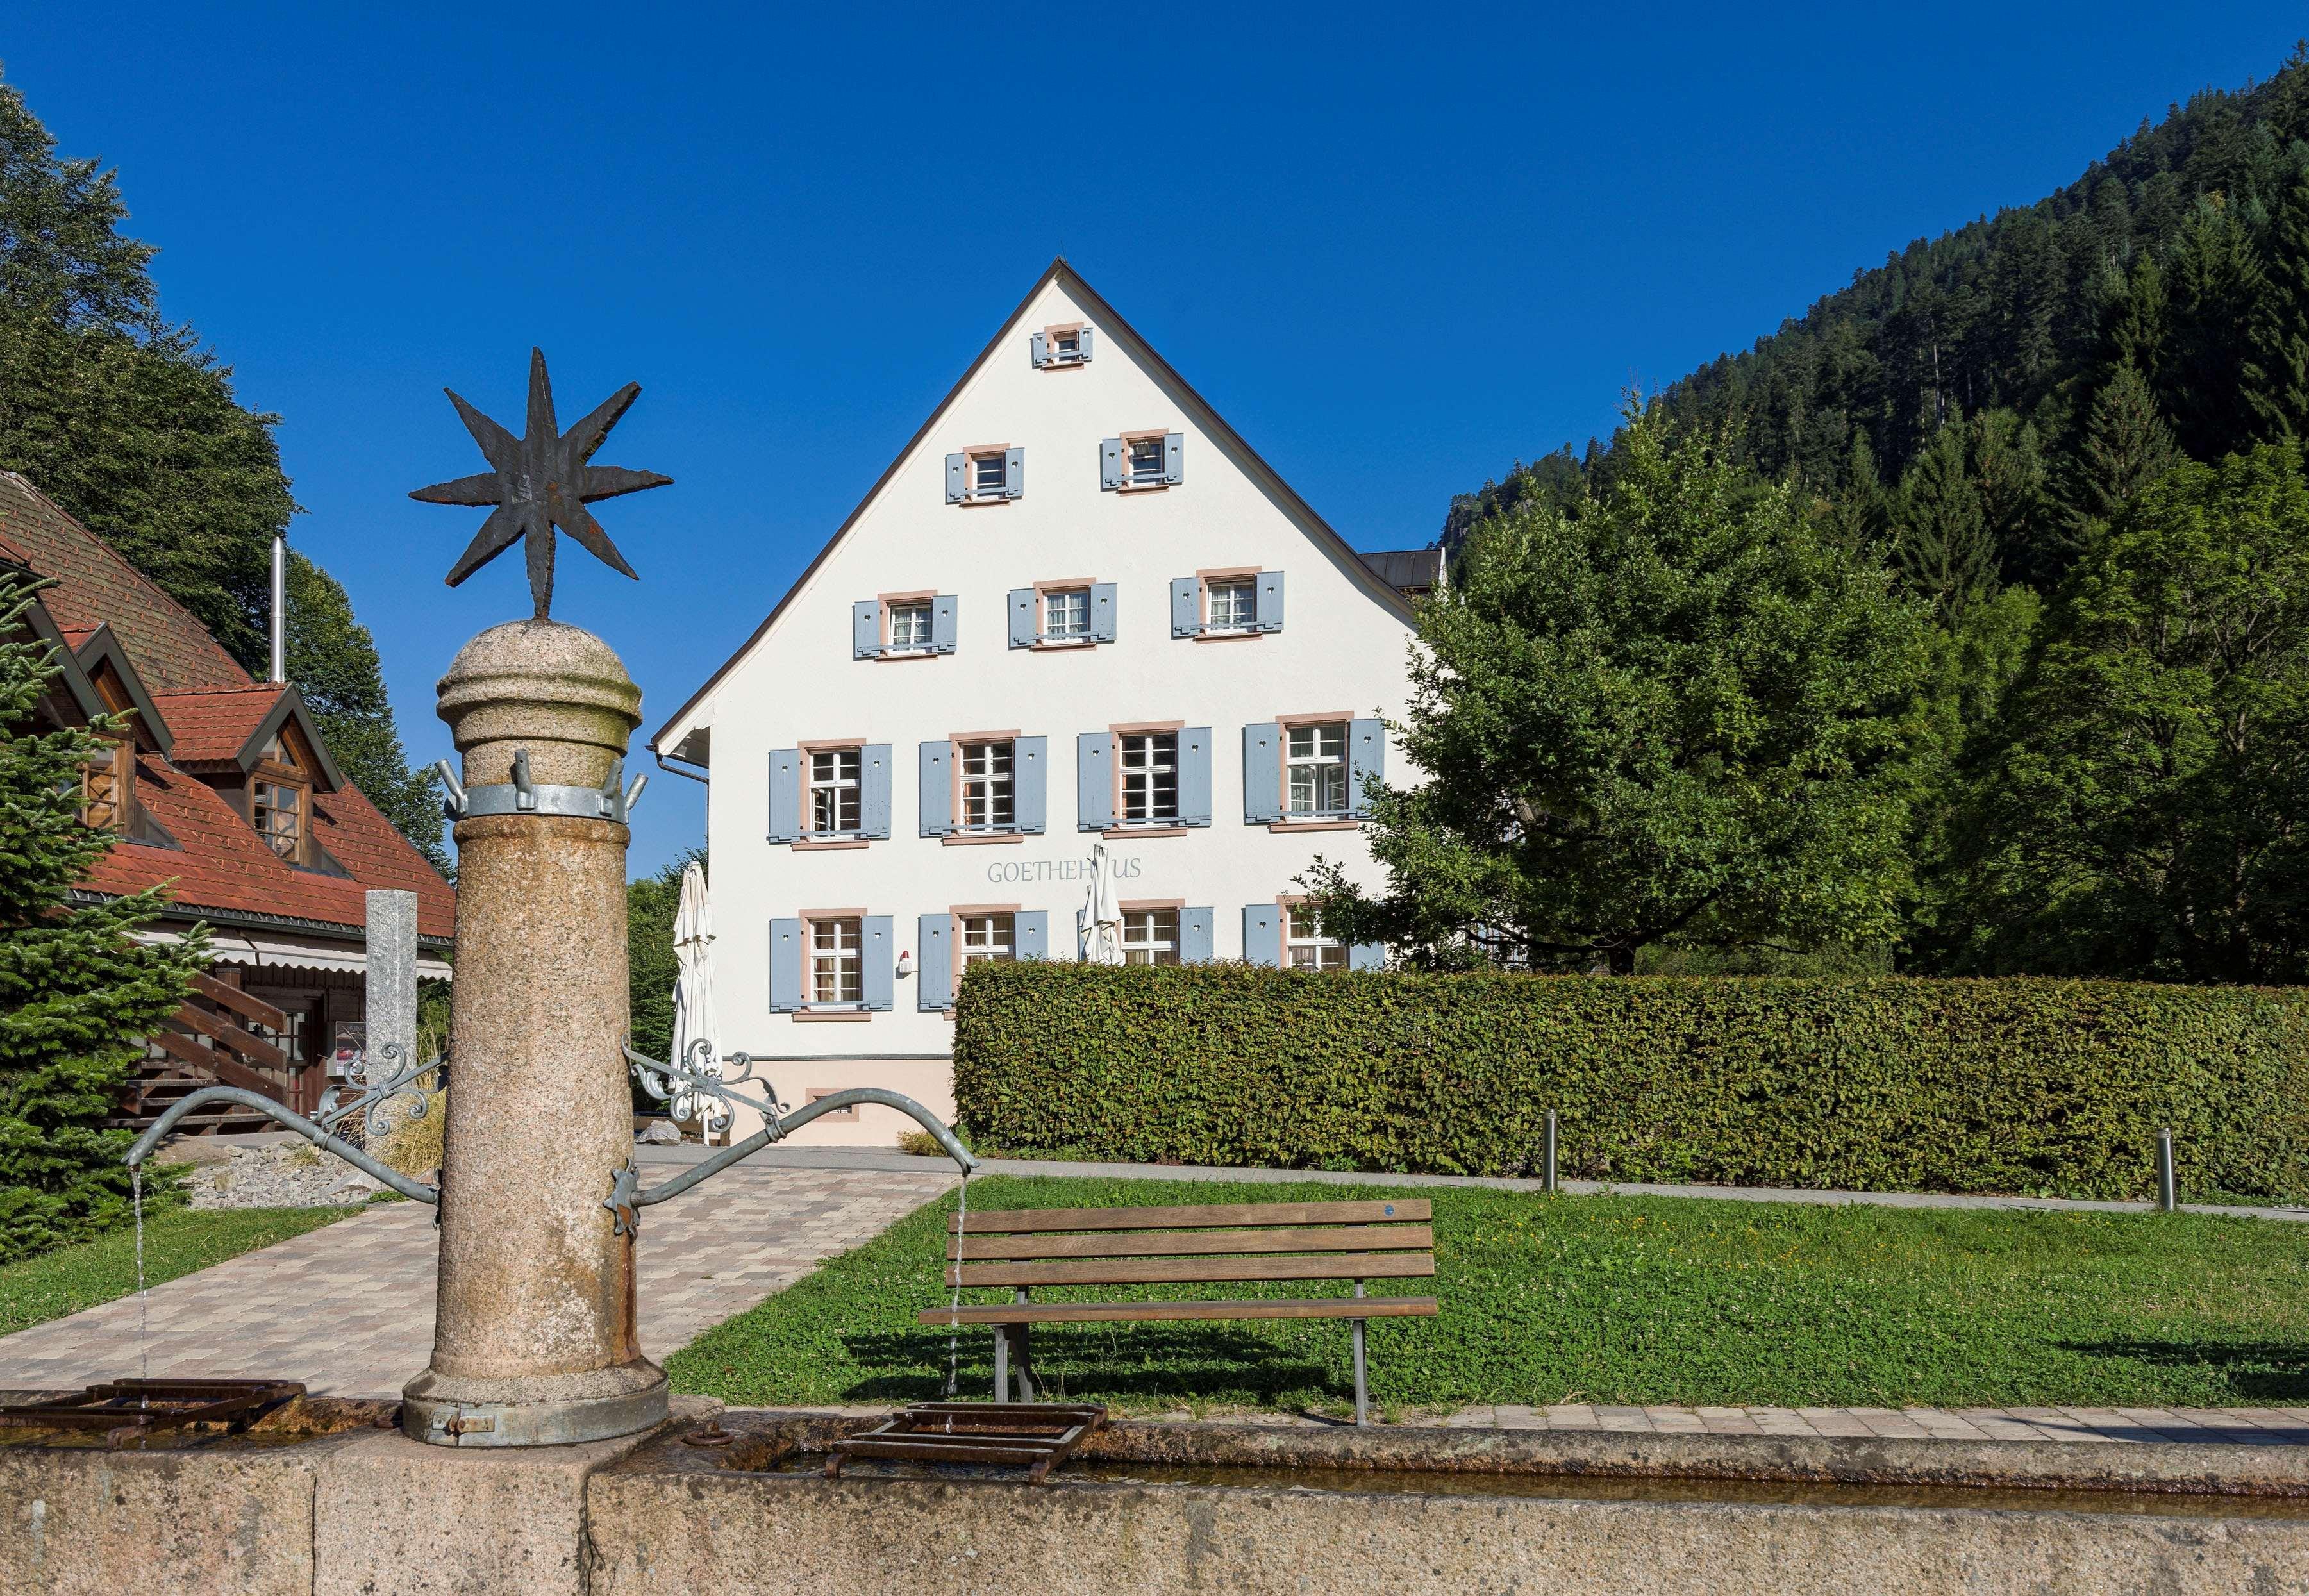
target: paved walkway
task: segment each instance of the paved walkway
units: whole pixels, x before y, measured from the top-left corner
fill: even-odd
[[[153,1288],[150,1295],[150,1374],[278,1377],[302,1381],[316,1394],[393,1397],[428,1364],[433,1342],[437,1240],[429,1205],[397,1202]],[[861,1243],[955,1183],[935,1169],[866,1173],[774,1168],[749,1161],[696,1190],[644,1212],[638,1295],[642,1345],[660,1360],[705,1329],[757,1303],[829,1256]],[[0,1339],[0,1388],[71,1388],[139,1372],[139,1304],[134,1295]]]

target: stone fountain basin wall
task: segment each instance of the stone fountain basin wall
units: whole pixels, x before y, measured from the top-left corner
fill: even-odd
[[[156,1592],[727,1593],[1314,1592],[1362,1589],[1582,1592],[2309,1592],[2309,1448],[1960,1443],[1148,1424],[1115,1425],[1071,1476],[1040,1488],[1007,1479],[819,1478],[813,1453],[856,1421],[759,1411],[722,1414],[736,1442],[707,1449],[683,1441],[710,1405],[686,1400],[674,1428],[653,1438],[513,1454],[424,1447],[355,1413],[275,1444],[147,1453],[0,1445],[0,1592]]]

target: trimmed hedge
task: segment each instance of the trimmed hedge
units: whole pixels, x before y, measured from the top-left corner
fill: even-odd
[[[1153,968],[1028,962],[974,964],[958,994],[954,1074],[962,1126],[983,1146],[1120,1160],[1513,1176],[1536,1171],[1546,1110],[1559,1114],[1559,1169],[1567,1178],[2140,1198],[2153,1193],[2156,1130],[2173,1126],[2183,1193],[2287,1199],[2309,1191],[2309,991],[2063,980],[1307,974],[1231,964]]]

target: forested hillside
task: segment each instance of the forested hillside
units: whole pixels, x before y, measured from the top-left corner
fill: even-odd
[[[1868,856],[1870,881],[1899,902],[1890,935],[1824,939],[1793,913],[1737,935],[1705,932],[1724,889],[1642,952],[1639,968],[1848,968],[1855,958],[1924,970],[2273,981],[2309,980],[2309,59],[2300,50],[2266,83],[2196,95],[2046,199],[1911,245],[1742,353],[1722,357],[1630,410],[1630,426],[1577,456],[1567,445],[1453,503],[1443,532],[1459,564],[1454,607],[1477,610],[1535,586],[1492,565],[1577,549],[1577,570],[1639,545],[1703,576],[1745,516],[1794,510],[1772,537],[1796,549],[1817,541],[1865,561],[1924,619],[1932,661],[1908,708],[1907,755],[1864,783],[1907,812],[1905,841]],[[1469,684],[1528,687],[1530,649],[1569,650],[1568,680],[1585,687],[1613,655],[1645,659],[1647,627],[1682,647],[1702,612],[1685,600],[1601,632],[1530,631],[1546,606],[1526,597],[1507,616],[1435,617],[1429,640],[1504,637],[1510,666],[1470,645],[1452,663]],[[1600,763],[1559,792],[1492,795],[1514,812],[1598,814],[1665,779]],[[1680,468],[1711,495],[1706,536],[1664,538],[1661,516],[1697,514],[1686,490],[1656,483],[1665,439],[1701,452],[1728,479]],[[1673,768],[1720,782],[1762,719],[1700,734]],[[1635,858],[1694,858],[1687,818],[1644,831]],[[1555,743],[1493,717],[1492,745],[1541,747],[1551,781],[1565,782]],[[1431,862],[1483,841],[1456,822],[1413,837]],[[1782,658],[1769,651],[1725,660],[1731,676]],[[1672,703],[1676,683],[1663,679],[1630,702]],[[1526,853],[1542,829],[1523,822],[1505,845]],[[1767,710],[1784,688],[1766,671],[1756,688]],[[1437,702],[1474,691],[1454,677]]]
[[[54,141],[15,88],[0,82],[0,468],[20,471],[190,609],[252,672],[264,669],[271,539],[297,511],[272,431],[276,418],[241,405],[230,375],[189,325],[162,319],[149,268],[155,248],[120,231],[127,213],[114,175],[91,160],[58,160]],[[409,771],[369,633],[357,623],[342,586],[300,555],[292,555],[287,669],[314,711],[339,764],[411,841],[442,864],[442,820],[428,779]]]

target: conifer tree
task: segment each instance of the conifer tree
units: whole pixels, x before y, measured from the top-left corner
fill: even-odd
[[[2248,325],[2248,351],[2244,367],[2244,394],[2261,436],[2269,439],[2309,436],[2309,150],[2296,150],[2272,208],[2263,247],[2264,280]]]
[[[2182,457],[2146,379],[2130,361],[2119,361],[2094,397],[2084,431],[2073,457],[2064,496],[2071,547],[2081,547],[2093,527],[2112,522]]]
[[[108,744],[91,730],[38,731],[32,717],[56,669],[23,622],[32,600],[28,583],[0,582],[0,1264],[98,1233],[124,1217],[130,1185],[122,1160],[131,1136],[102,1126],[149,1033],[183,1002],[193,974],[207,963],[203,936],[169,945],[139,945],[131,935],[152,919],[165,899],[157,889],[90,906],[72,906],[68,892],[113,843],[112,834],[83,825],[79,812],[82,767]],[[125,728],[107,719],[96,729],[117,735]]]
[[[1998,585],[1995,544],[1983,501],[1968,465],[1965,426],[1956,418],[1940,428],[1904,476],[1890,506],[1892,560],[1909,591],[1930,602],[1941,618],[1952,617],[1972,601],[1991,595]]]
[[[2215,461],[2251,442],[2253,416],[2244,397],[2244,341],[2240,335],[2262,292],[2263,273],[2250,230],[2237,206],[2218,194],[2201,200],[2182,229],[2170,261],[2171,313],[2159,393],[2184,449],[2194,460]]]

